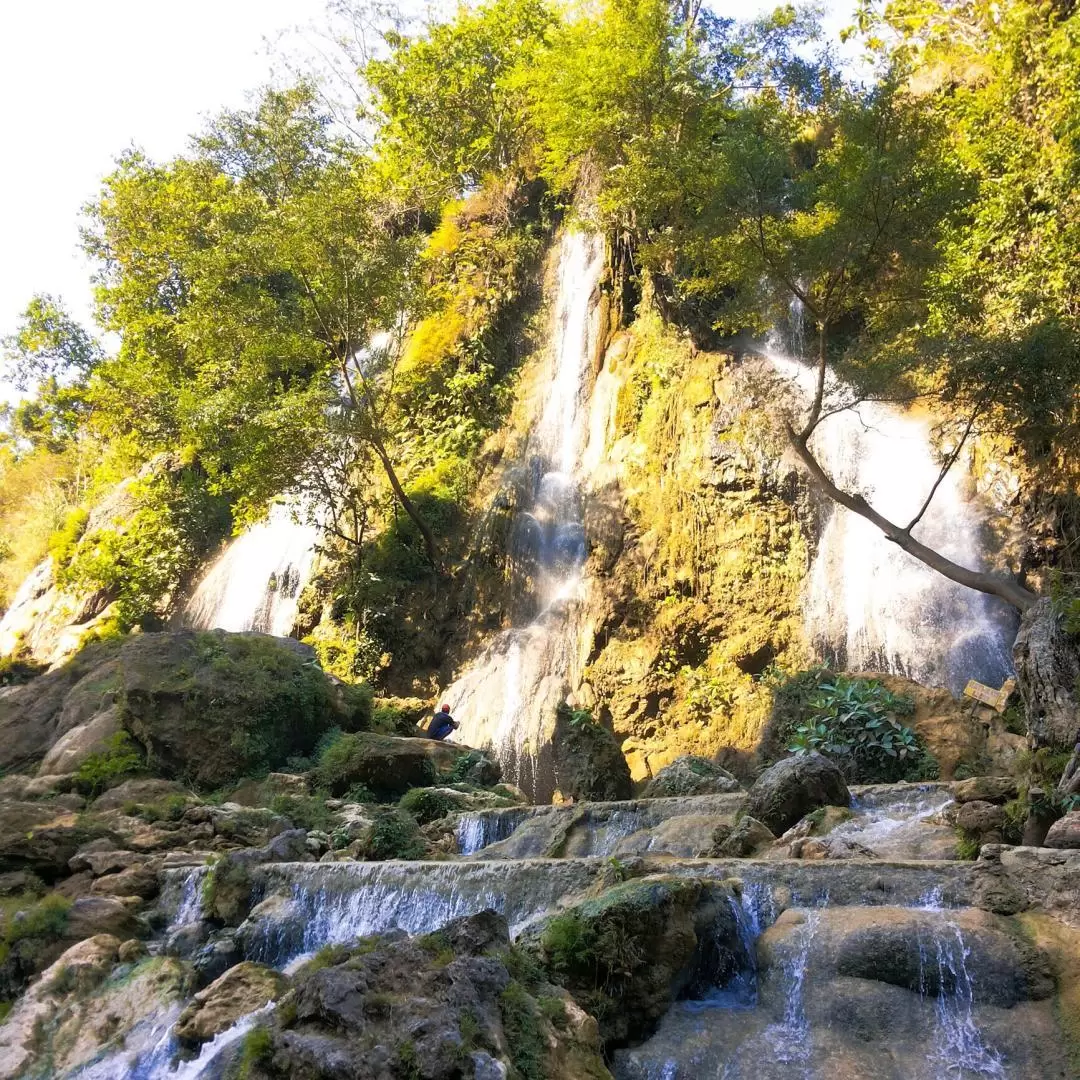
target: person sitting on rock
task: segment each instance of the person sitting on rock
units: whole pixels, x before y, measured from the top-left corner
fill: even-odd
[[[449,704],[443,704],[440,710],[436,711],[427,729],[427,737],[441,741],[447,738],[449,734],[460,726],[458,722],[454,720],[450,713],[450,708]]]

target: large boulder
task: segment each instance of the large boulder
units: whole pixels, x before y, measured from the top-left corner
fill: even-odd
[[[1080,642],[1066,631],[1049,598],[1041,598],[1023,614],[1013,650],[1017,682],[1026,710],[1029,733],[1037,744],[1064,750],[1073,748],[1080,740],[1080,700],[1077,695],[1077,687],[1080,682]]]
[[[830,907],[819,910],[788,909],[757,941],[760,966],[786,979],[796,966],[804,966],[808,985],[837,975],[880,982],[933,996],[961,991],[970,994],[975,1002],[1010,1008],[1022,1002],[1046,999],[1054,994],[1055,985],[1047,955],[1027,942],[1007,919],[972,908],[953,911],[880,906],[876,907]]]
[[[694,976],[693,963],[699,949],[698,909],[705,897],[705,886],[699,880],[659,876],[626,881],[607,890],[598,897],[574,904],[529,932],[527,947],[533,949],[554,981],[560,982],[585,1009],[598,1017],[602,1038],[607,1046],[623,1045],[649,1033]],[[710,926],[708,937],[714,937],[714,927]]]
[[[219,631],[140,634],[86,648],[61,669],[0,692],[0,768],[42,759],[44,772],[75,769],[94,753],[100,753],[121,729],[134,737],[153,772],[215,789],[284,762],[289,756],[310,754],[321,733],[335,726],[348,730],[368,725],[371,699],[365,689],[338,686],[320,670],[310,649],[297,642],[256,634],[229,634]]]
[[[748,795],[746,810],[749,815],[763,823],[774,835],[781,835],[809,812],[826,805],[849,806],[850,794],[840,769],[832,762],[817,753],[787,758],[778,762],[763,772],[754,783]]]
[[[644,789],[641,797],[648,798],[728,793],[741,791],[741,785],[729,772],[708,759],[692,755],[684,755],[659,771]]]
[[[1051,826],[1044,841],[1044,846],[1051,848],[1066,849],[1080,849],[1080,810],[1073,810],[1066,814]]]
[[[499,766],[480,752],[463,746],[424,738],[406,738],[368,732],[343,735],[324,753],[316,774],[317,783],[339,796],[355,785],[362,785],[378,798],[398,798],[410,789],[453,780],[470,780],[475,783],[495,784],[499,777]]]
[[[242,1017],[283,996],[289,987],[289,979],[272,968],[246,960],[231,968],[199,993],[181,1014],[175,1026],[175,1032],[178,1038],[187,1043],[202,1043],[210,1040],[231,1026]]]
[[[87,827],[80,822],[78,814],[69,808],[50,802],[0,802],[0,871],[30,870],[48,882],[67,875],[69,861],[90,837]]]
[[[577,801],[616,801],[629,799],[633,793],[630,770],[614,735],[606,728],[590,719],[587,714],[573,712],[565,706],[559,707],[551,740],[551,756],[556,790],[565,798]]]
[[[409,939],[396,932],[364,940],[353,948],[340,945],[294,975],[295,991],[278,1004],[265,1024],[265,1051],[259,1059],[257,1076],[279,1080],[297,1076],[411,1077],[417,1080],[448,1080],[452,1077],[504,1080],[511,1076],[547,1077],[553,1080],[612,1080],[601,1055],[596,1023],[561,988],[528,976],[515,977],[519,965],[511,965],[507,924],[501,916],[489,911],[452,922],[433,934]]]

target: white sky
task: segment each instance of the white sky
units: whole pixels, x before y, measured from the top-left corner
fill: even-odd
[[[325,0],[71,0],[0,0],[0,329],[0,336],[10,333],[31,295],[41,291],[61,297],[75,316],[90,325],[90,270],[78,249],[79,213],[123,149],[135,144],[160,161],[181,152],[204,115],[243,104],[244,94],[269,80],[272,60],[263,42],[284,30],[320,19]],[[714,0],[715,11],[745,17],[776,6],[776,0]],[[840,0],[830,0],[829,7],[840,8]]]

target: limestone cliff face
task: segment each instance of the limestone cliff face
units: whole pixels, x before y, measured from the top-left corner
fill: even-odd
[[[809,560],[808,528],[815,511],[803,485],[769,434],[764,385],[753,361],[738,361],[727,355],[700,352],[650,318],[616,336],[605,353],[592,413],[606,424],[602,459],[593,430],[586,521],[591,550],[590,661],[577,697],[615,730],[636,780],[646,779],[682,753],[710,755],[726,748],[748,751],[756,746],[771,706],[771,693],[754,678],[771,663],[796,669],[810,660],[802,629],[800,595]]]

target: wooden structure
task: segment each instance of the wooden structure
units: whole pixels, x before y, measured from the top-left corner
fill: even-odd
[[[1010,697],[1016,686],[1015,678],[1008,678],[999,690],[985,685],[974,680],[969,681],[964,690],[964,696],[973,699],[974,703],[988,706],[994,709],[999,714],[1004,712]]]

